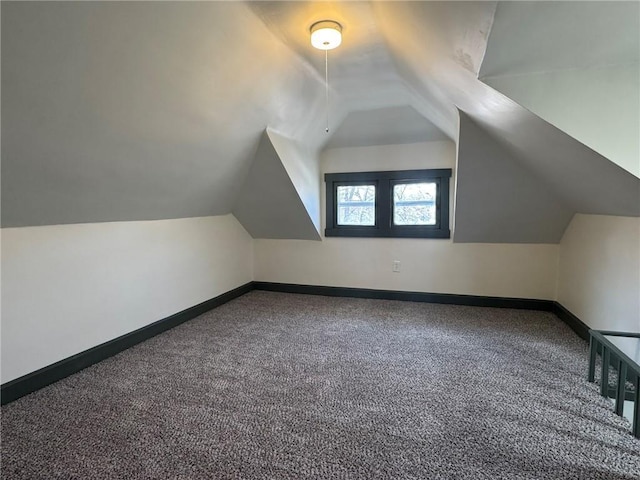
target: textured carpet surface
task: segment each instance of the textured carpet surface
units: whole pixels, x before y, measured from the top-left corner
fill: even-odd
[[[183,325],[2,408],[2,478],[11,479],[196,479],[200,478],[295,479],[640,479],[640,442],[629,434],[629,422],[615,415],[609,402],[598,395],[597,386],[586,383],[587,345],[550,313],[404,302],[335,298],[254,291]]]

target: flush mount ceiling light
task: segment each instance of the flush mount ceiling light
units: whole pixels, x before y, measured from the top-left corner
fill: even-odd
[[[311,44],[316,48],[322,50],[330,50],[336,48],[341,44],[342,36],[342,26],[337,22],[330,20],[323,20],[315,23],[310,27],[311,37]]]
[[[329,97],[328,64],[328,50],[334,49],[340,45],[342,41],[342,26],[337,22],[330,20],[322,20],[311,25],[310,30],[312,46],[320,50],[324,50],[325,54],[325,81],[326,103],[326,125],[325,132],[329,134]]]

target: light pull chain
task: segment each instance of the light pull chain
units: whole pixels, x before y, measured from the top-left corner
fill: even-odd
[[[316,48],[325,51],[325,90],[326,112],[326,126],[325,131],[328,135],[330,126],[330,114],[329,109],[330,105],[329,92],[329,79],[328,56],[328,50],[338,47],[342,41],[342,25],[335,21],[331,20],[321,20],[314,23],[310,26],[311,41],[311,45]]]
[[[326,125],[325,132],[329,134],[329,91],[328,68],[328,50],[325,50],[325,82],[326,104]]]

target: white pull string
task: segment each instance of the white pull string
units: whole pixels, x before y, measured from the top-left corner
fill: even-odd
[[[329,134],[329,91],[328,68],[328,50],[325,50],[325,82],[326,104],[326,125],[325,132]]]

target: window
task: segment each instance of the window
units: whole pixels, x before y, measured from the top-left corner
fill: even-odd
[[[436,225],[436,198],[437,186],[435,182],[426,182],[414,183],[405,181],[401,183],[397,183],[393,185],[393,225]]]
[[[422,170],[325,174],[326,188],[326,236],[382,237],[450,238],[449,221],[449,182],[451,175],[451,169]]]
[[[341,185],[337,186],[337,224],[340,226],[350,225],[375,226],[375,194],[376,186],[372,184],[370,185]]]

